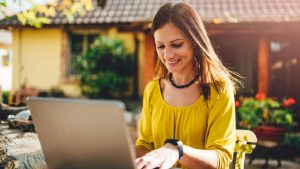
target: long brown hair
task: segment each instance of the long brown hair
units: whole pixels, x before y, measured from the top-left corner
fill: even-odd
[[[158,29],[168,23],[172,23],[180,29],[188,38],[191,41],[194,48],[194,56],[198,67],[199,65],[199,70],[200,87],[206,101],[210,95],[210,83],[216,89],[218,93],[222,92],[224,88],[226,83],[232,86],[234,91],[237,87],[237,84],[241,84],[235,75],[239,77],[237,73],[232,72],[225,67],[215,52],[210,41],[201,19],[199,15],[195,9],[189,5],[185,3],[166,3],[159,9],[154,18],[151,29],[152,35]],[[166,78],[168,74],[168,70],[160,60],[161,59],[157,59],[154,75],[156,79],[162,78]],[[155,50],[155,54],[157,57],[157,53]]]

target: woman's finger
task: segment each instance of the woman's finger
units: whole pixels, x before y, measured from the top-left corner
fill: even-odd
[[[147,169],[152,169],[160,166],[163,160],[162,155],[160,154],[156,154],[156,156],[150,156],[152,157],[151,162],[144,168]]]
[[[165,161],[163,161],[160,166],[159,169],[168,169],[172,167],[172,164],[170,167],[170,164]]]
[[[136,160],[137,167],[138,169],[141,168],[145,168],[145,167],[150,165],[151,166],[153,165],[152,162],[153,164],[152,160],[153,162],[156,158],[158,154],[156,153],[147,153],[147,154],[137,159]]]
[[[147,160],[143,157],[140,158],[136,160],[137,169],[142,169],[146,167],[144,166],[148,166],[146,165],[150,162],[149,161],[145,161]]]

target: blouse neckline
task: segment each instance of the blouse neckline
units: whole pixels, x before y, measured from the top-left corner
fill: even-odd
[[[197,102],[199,102],[203,99],[204,99],[202,94],[198,97],[196,101],[189,105],[183,106],[178,107],[171,105],[165,101],[162,95],[162,93],[159,82],[159,78],[158,80],[155,80],[155,86],[157,89],[159,93],[159,97],[165,106],[166,106],[172,109],[187,109],[193,107],[199,103]]]

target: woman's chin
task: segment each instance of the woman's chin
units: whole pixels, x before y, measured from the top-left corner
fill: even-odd
[[[168,72],[173,73],[179,72],[179,70],[177,69],[168,69]]]

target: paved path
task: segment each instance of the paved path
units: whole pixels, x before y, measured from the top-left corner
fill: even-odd
[[[18,165],[20,169],[26,168],[27,169],[42,169],[46,168],[46,165],[44,157],[42,153],[41,152],[41,147],[38,139],[36,133],[22,133],[21,131],[17,130],[8,129],[8,126],[2,126],[4,125],[0,126],[0,133],[1,137],[5,143],[7,151],[7,155],[15,157],[18,161]]]

